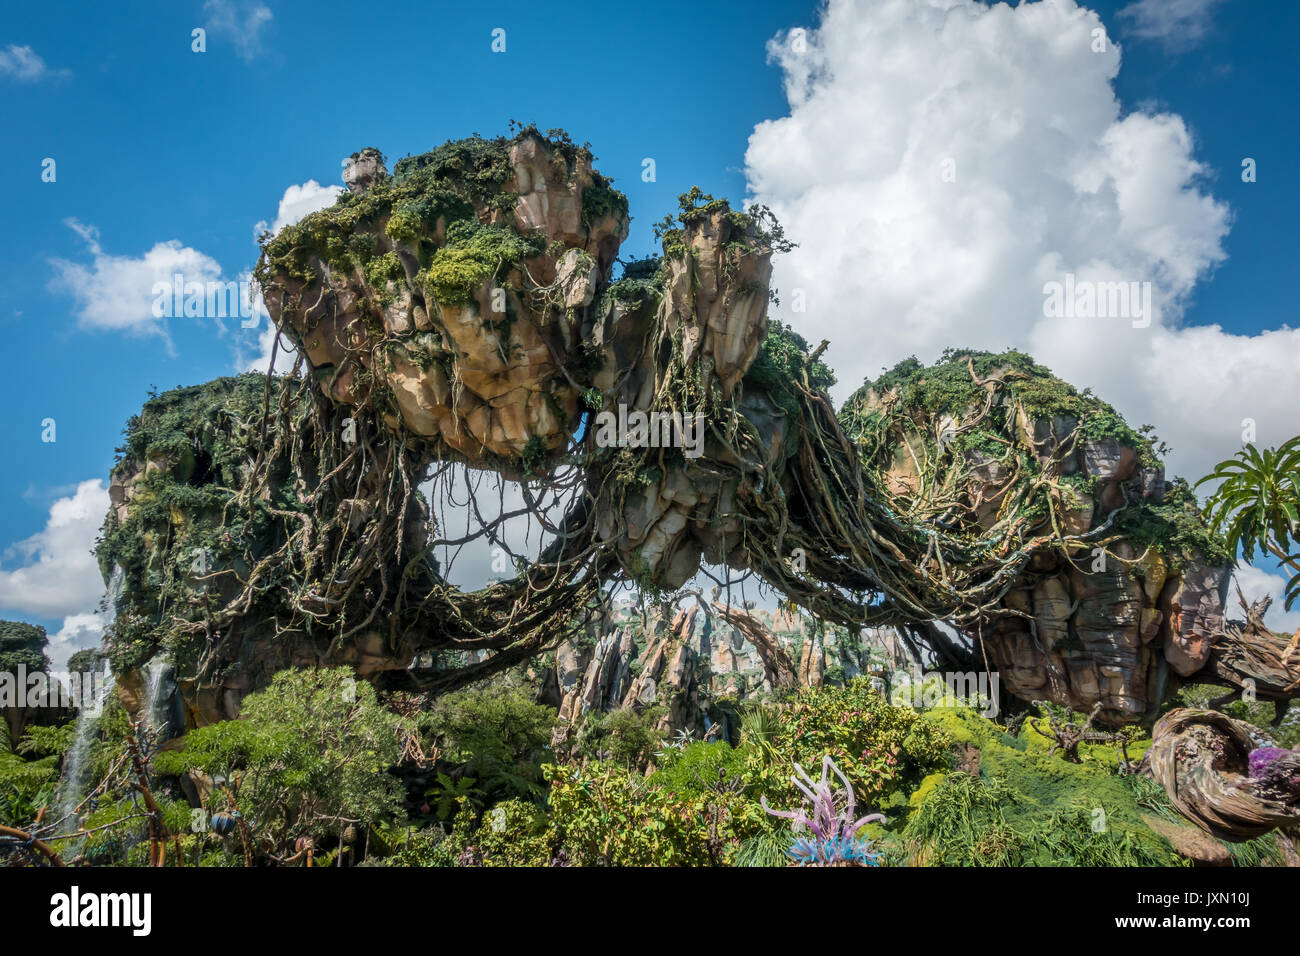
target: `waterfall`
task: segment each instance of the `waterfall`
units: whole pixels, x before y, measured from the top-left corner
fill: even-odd
[[[112,674],[105,661],[104,673],[94,689],[94,706],[86,707],[86,698],[82,695],[81,708],[77,719],[73,745],[65,756],[57,803],[55,820],[69,819],[69,823],[76,824],[71,819],[84,794],[86,786],[86,763],[97,732],[100,717],[114,687]],[[117,602],[122,590],[123,572],[121,567],[115,565],[109,583],[105,600],[106,606],[105,634],[111,626],[116,615]],[[70,828],[68,823],[59,828],[65,831]]]
[[[161,652],[146,664],[146,680],[145,693],[140,709],[141,718],[146,729],[155,734],[158,741],[165,740],[171,723],[169,712],[175,686],[173,678],[173,668],[163,652]]]

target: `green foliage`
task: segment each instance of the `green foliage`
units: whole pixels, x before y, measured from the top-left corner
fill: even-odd
[[[602,219],[611,216],[618,220],[626,222],[628,218],[628,201],[625,195],[612,187],[612,180],[593,172],[593,184],[582,191],[582,226],[589,228]]]
[[[426,294],[442,304],[467,303],[485,283],[504,278],[504,271],[526,258],[540,254],[544,246],[542,239],[522,237],[511,229],[482,225],[473,220],[463,220],[448,227],[446,244],[433,253],[426,268],[417,278]]]
[[[392,853],[382,858],[367,861],[376,865],[408,867],[452,867],[456,861],[451,842],[442,830],[434,828],[426,828],[412,831],[398,843]]]
[[[358,268],[379,291],[388,280],[404,282],[404,273],[390,251],[378,256],[373,234],[380,231],[415,255],[421,266],[431,269],[426,287],[442,303],[462,302],[501,266],[540,251],[542,241],[522,237],[507,227],[481,225],[489,221],[508,221],[519,197],[502,191],[514,173],[510,157],[512,147],[531,137],[547,145],[557,164],[572,176],[578,158],[593,160],[589,147],[574,144],[563,130],[540,131],[534,126],[520,127],[512,138],[475,136],[446,143],[430,151],[398,160],[391,175],[381,179],[362,194],[342,193],[335,204],[263,239],[263,255],[254,274],[265,286],[274,276],[306,283],[318,278],[313,260],[319,258],[333,270],[348,272]],[[594,169],[582,196],[582,221],[585,228],[607,215],[627,218],[627,199]],[[472,239],[464,230],[489,232]]]
[[[912,793],[910,813],[891,851],[891,861],[923,865],[1145,865],[1178,866],[1187,864],[1143,819],[1149,797],[1134,774],[1117,774],[1118,752],[1114,745],[1080,746],[1081,764],[1073,764],[1049,753],[1050,741],[1035,733],[1026,721],[1018,738],[966,708],[943,708],[930,711],[924,716],[942,728],[954,742],[979,748],[980,772],[978,779],[966,773],[937,774]],[[1142,744],[1128,747],[1131,759],[1141,757]]]
[[[763,832],[742,841],[733,858],[733,865],[740,867],[775,867],[787,865],[789,861],[790,839],[787,833]]]
[[[396,254],[391,251],[372,260],[366,267],[366,278],[371,285],[377,288],[382,289],[387,281],[404,278],[405,273],[400,260]],[[393,224],[390,219],[390,229]]]
[[[748,760],[754,779],[774,807],[785,809],[799,801],[798,793],[789,779],[789,764],[796,763],[810,769],[819,766],[823,757],[830,755],[852,785],[862,807],[882,807],[888,795],[915,784],[934,769],[946,766],[951,740],[943,728],[909,708],[892,706],[861,677],[846,686],[803,690],[778,712],[778,728],[770,739],[775,761],[751,751]]]
[[[338,834],[349,822],[364,826],[398,814],[401,804],[398,781],[387,772],[401,757],[401,719],[379,706],[372,686],[355,680],[349,668],[314,670],[285,670],[276,675],[267,689],[244,698],[239,720],[222,722],[190,732],[180,751],[159,753],[155,761],[159,773],[181,775],[192,767],[229,781],[244,816],[254,822],[256,834],[276,845],[285,845],[298,835]],[[216,795],[215,806],[224,807],[224,797]]]
[[[642,710],[620,709],[605,713],[593,713],[588,715],[580,731],[577,743],[577,753],[587,759],[608,760],[628,770],[634,770],[644,767],[664,744],[666,736],[657,726],[664,712],[660,705]]]
[[[77,722],[75,718],[57,726],[45,725],[34,725],[26,728],[23,738],[16,749],[18,753],[37,757],[52,756],[62,757],[72,746],[76,730]]]
[[[981,552],[1001,557],[1021,549],[1041,547],[1045,535],[1060,554],[1068,547],[1061,540],[1067,533],[1100,529],[1105,522],[1139,550],[1149,548],[1159,552],[1173,571],[1192,561],[1224,564],[1231,560],[1221,539],[1200,516],[1192,490],[1179,478],[1165,484],[1163,497],[1148,497],[1149,481],[1160,469],[1158,455],[1168,451],[1147,426],[1132,429],[1113,407],[1059,379],[1025,353],[949,349],[934,366],[925,366],[912,357],[864,385],[840,409],[839,420],[846,433],[857,441],[866,485],[915,526],[936,521]],[[1114,504],[1095,508],[1103,480],[1081,466],[1091,443],[1112,443],[1135,454],[1139,468],[1126,477]],[[982,514],[970,502],[983,501],[987,510]],[[1089,527],[1076,528],[1078,520],[1090,521]]]
[[[971,368],[979,379],[1001,378],[1013,399],[1031,421],[1065,417],[1079,422],[1082,436],[1090,440],[1112,438],[1148,457],[1152,452],[1152,440],[1127,424],[1111,405],[1061,380],[1026,354],[1013,349],[999,354],[967,349],[947,349],[936,364],[927,368],[912,356],[863,386],[845,403],[840,418],[851,435],[871,432],[861,427],[870,391],[879,396],[893,393],[895,414],[918,420],[923,416],[957,415],[963,417],[983,404],[985,389],[971,376]],[[1000,421],[1000,432],[1011,433],[1013,424],[1004,416]]]
[[[155,395],[129,423],[114,475],[132,480],[131,505],[125,521],[110,511],[95,552],[106,581],[115,565],[124,571],[117,618],[106,643],[115,671],[141,665],[165,647],[181,666],[194,659],[203,643],[174,619],[203,618],[216,593],[199,586],[192,567],[197,552],[207,553],[212,574],[248,573],[248,566],[299,527],[286,514],[306,510],[290,482],[272,481],[250,507],[228,508],[258,452],[267,383],[265,375],[250,373]],[[266,583],[270,591],[289,568],[268,569]],[[307,414],[305,403],[297,415]]]
[[[45,649],[48,643],[45,629],[39,626],[15,621],[0,620],[0,673],[17,674],[21,666],[30,674],[37,671],[44,672],[48,667],[48,661],[45,655]]]
[[[35,818],[40,807],[52,801],[58,774],[59,759],[55,754],[28,760],[10,751],[7,734],[0,734],[0,824],[21,828],[30,825]]]
[[[499,803],[484,815],[482,824],[473,836],[471,844],[481,857],[484,866],[544,866],[551,862],[553,834],[546,814],[534,803],[516,800],[509,800]]]
[[[1206,517],[1214,530],[1226,536],[1228,549],[1234,556],[1239,548],[1247,561],[1253,560],[1256,549],[1268,552],[1283,562],[1293,573],[1286,590],[1286,609],[1290,609],[1300,597],[1300,553],[1291,553],[1300,542],[1300,435],[1275,448],[1260,450],[1253,444],[1248,445],[1233,458],[1222,462],[1208,475],[1197,482],[1196,487],[1213,480],[1221,483],[1206,502]]]
[[[461,772],[475,779],[480,790],[492,798],[513,797],[540,800],[546,792],[541,784],[541,764],[547,758],[556,716],[551,709],[533,702],[526,692],[518,688],[490,687],[468,689],[443,696],[434,703],[428,718],[429,731],[444,760],[461,768]]]
[[[902,843],[912,864],[951,866],[1125,866],[1180,865],[1167,844],[1146,827],[1131,826],[1095,812],[1102,808],[1097,800],[1082,799],[1079,803],[1043,807],[999,776],[976,777],[960,772],[946,775],[913,813],[902,833]]]
[[[802,381],[806,371],[808,386],[815,391],[828,391],[836,382],[833,372],[819,359],[809,363],[809,349],[807,341],[791,328],[776,320],[772,320],[756,357],[745,377],[745,381],[763,388],[776,404],[797,420],[800,406],[792,383]]]
[[[647,779],[652,786],[663,788],[673,793],[702,794],[718,786],[746,780],[745,749],[735,748],[724,742],[693,742],[680,749],[669,748],[662,751],[657,770]]]
[[[483,791],[478,787],[475,778],[464,776],[454,781],[447,773],[439,772],[436,775],[436,784],[426,795],[432,806],[435,816],[440,820],[451,819],[463,806],[481,807]]]
[[[1116,523],[1117,529],[1139,550],[1150,547],[1162,553],[1176,569],[1191,556],[1213,564],[1230,565],[1234,558],[1221,535],[1204,520],[1193,491],[1184,479],[1175,479],[1167,484],[1164,498],[1160,503],[1142,502],[1125,510]]]
[[[685,231],[688,226],[716,214],[721,214],[731,229],[732,238],[727,244],[727,254],[742,256],[763,248],[778,253],[786,253],[795,246],[785,236],[783,228],[769,209],[762,205],[752,205],[745,213],[732,211],[726,198],[717,199],[693,185],[690,190],[678,197],[678,212],[667,216],[653,226],[655,236],[662,244],[665,258],[676,259],[689,253],[685,241]]]
[[[700,793],[681,793],[654,786],[620,768],[606,764],[580,769],[550,765],[545,770],[551,782],[550,817],[556,840],[574,864],[628,866],[690,866],[730,864],[744,841],[770,829],[770,824],[754,801],[737,792],[712,790]]]

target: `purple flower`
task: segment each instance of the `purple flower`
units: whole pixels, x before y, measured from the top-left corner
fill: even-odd
[[[790,851],[791,857],[802,864],[856,863],[875,865],[877,857],[870,840],[857,838],[856,834],[865,824],[885,820],[882,814],[871,814],[855,819],[855,799],[851,783],[828,754],[823,759],[821,780],[814,782],[799,764],[795,764],[796,775],[790,779],[804,795],[804,805],[797,810],[783,811],[767,807],[765,795],[759,800],[766,813],[794,821],[796,830],[806,828],[812,837],[797,837]],[[842,805],[838,802],[829,776],[831,771],[843,781],[845,797]]]
[[[1262,747],[1249,752],[1249,776],[1256,779],[1260,779],[1264,777],[1269,767],[1278,759],[1289,753],[1286,749],[1275,747]]]

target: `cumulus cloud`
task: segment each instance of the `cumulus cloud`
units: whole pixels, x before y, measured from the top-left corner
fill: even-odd
[[[1091,387],[1136,424],[1151,422],[1172,447],[1171,470],[1196,477],[1241,447],[1242,418],[1256,421],[1260,443],[1274,444],[1300,430],[1293,396],[1300,391],[1300,330],[1282,329],[1236,336],[1215,325],[1185,327],[1181,321],[1197,287],[1223,262],[1232,211],[1208,190],[1208,168],[1196,158],[1192,135],[1179,115],[1145,111],[1124,113],[1113,89],[1121,58],[1097,14],[1068,0],[989,6],[974,0],[830,0],[816,29],[774,37],[768,52],[783,72],[790,115],[758,124],[751,135],[745,163],[751,198],[770,205],[800,247],[777,261],[773,280],[788,308],[800,293],[806,311],[787,316],[808,337],[831,339],[827,359],[839,374],[838,399],[908,355],[933,362],[945,347],[1021,348],[1079,387]],[[1050,318],[1045,303],[1044,286],[1069,274],[1088,282],[1151,283],[1152,316],[1096,318]]]
[[[101,479],[82,481],[71,496],[58,498],[51,506],[44,530],[6,549],[0,567],[0,607],[7,611],[52,618],[88,613],[96,608],[105,590],[96,560],[91,552],[109,505],[108,491]]]
[[[1138,37],[1157,40],[1168,47],[1181,50],[1193,47],[1205,37],[1211,29],[1214,13],[1223,0],[1138,0],[1119,10],[1118,16],[1127,26],[1128,32]]]
[[[221,266],[215,259],[174,239],[157,243],[140,257],[110,255],[101,247],[98,229],[70,218],[64,222],[81,237],[91,258],[90,264],[56,258],[50,261],[55,271],[49,287],[53,291],[69,295],[74,299],[79,324],[84,328],[166,335],[163,319],[155,315],[154,285],[159,282],[171,285],[175,274],[183,275],[185,282],[213,283],[221,278]]]
[[[252,61],[262,54],[264,47],[262,36],[263,28],[274,18],[271,10],[261,3],[234,2],[236,0],[206,0],[203,7],[205,29],[212,34],[231,41],[238,56],[245,61]]]
[[[46,653],[51,662],[52,672],[58,673],[66,670],[68,659],[78,651],[89,648],[98,648],[101,644],[108,621],[105,613],[96,611],[71,615],[64,618],[59,631],[49,637]]]
[[[0,76],[5,76],[24,83],[36,83],[46,79],[67,77],[71,74],[67,69],[52,70],[40,56],[30,46],[11,44],[0,50]]]

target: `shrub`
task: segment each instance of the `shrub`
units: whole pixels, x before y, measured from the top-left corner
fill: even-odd
[[[483,815],[482,823],[472,839],[472,845],[481,857],[482,863],[488,866],[544,866],[550,863],[553,855],[551,850],[554,834],[546,814],[534,804],[517,800],[508,800],[498,804]]]
[[[908,784],[918,784],[928,772],[947,765],[951,739],[941,726],[908,708],[892,706],[861,677],[843,688],[804,689],[775,714],[775,727],[765,728],[767,752],[751,751],[747,757],[756,781],[772,801],[786,806],[800,798],[788,775],[790,764],[817,765],[827,756],[832,758],[866,807],[884,806],[889,795],[903,791]]]
[[[400,718],[380,707],[370,684],[354,680],[350,668],[283,671],[276,675],[267,689],[245,698],[239,720],[222,722],[190,732],[180,751],[159,753],[155,766],[161,773],[181,775],[192,767],[227,781],[257,837],[282,847],[300,835],[338,834],[350,823],[363,826],[397,814],[401,807],[399,782],[387,772],[401,757]],[[218,792],[210,800],[214,808],[226,806],[224,796]]]
[[[549,753],[549,744],[556,720],[554,710],[534,703],[526,692],[520,689],[495,687],[466,689],[439,698],[432,707],[427,723],[444,760],[463,767],[462,775],[475,778],[477,788],[486,795],[539,800],[545,796],[540,767]]]
[[[580,769],[550,765],[545,770],[551,782],[550,817],[558,841],[570,860],[578,865],[659,866],[726,865],[732,863],[743,841],[767,831],[770,825],[756,802],[740,793],[715,790],[697,794],[676,792],[652,785],[620,768],[607,766]]]
[[[665,735],[657,726],[664,712],[661,705],[641,710],[621,709],[606,713],[592,713],[588,715],[578,736],[577,753],[584,758],[609,760],[628,770],[638,770],[644,768],[664,745]]]

